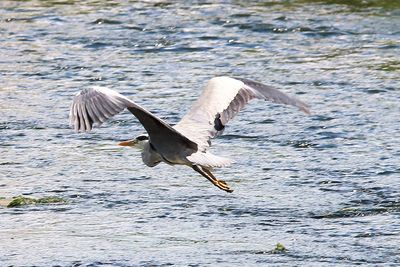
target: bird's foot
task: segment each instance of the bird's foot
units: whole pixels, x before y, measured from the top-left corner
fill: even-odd
[[[215,184],[214,182],[215,186],[216,186],[222,190],[226,191],[227,192],[232,193],[233,191],[227,184],[225,181],[221,180],[215,180]]]
[[[198,165],[193,165],[192,168],[206,178],[211,182],[217,187],[220,189],[230,193],[234,192],[233,191],[227,184],[225,181],[217,179],[211,172],[209,169],[197,166]]]

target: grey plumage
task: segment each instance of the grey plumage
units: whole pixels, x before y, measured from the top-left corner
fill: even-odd
[[[252,99],[263,99],[277,103],[295,106],[304,112],[309,114],[309,108],[307,104],[272,87],[246,79],[240,78],[216,77],[210,80],[200,96],[185,116],[173,127],[153,114],[115,91],[101,87],[97,87],[83,90],[74,97],[70,112],[70,124],[77,132],[90,131],[95,123],[100,125],[108,119],[122,111],[126,108],[139,120],[147,132],[149,137],[142,147],[142,158],[145,164],[152,167],[163,161],[169,164],[180,164],[189,166],[211,181],[214,185],[228,192],[232,191],[225,182],[215,178],[211,172],[211,168],[227,166],[233,161],[212,154],[206,150],[211,144],[211,139],[222,134],[227,123]]]

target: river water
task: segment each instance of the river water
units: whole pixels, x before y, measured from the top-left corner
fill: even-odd
[[[261,1],[250,4],[246,1],[197,2],[113,1],[14,1],[2,0],[0,8],[0,197],[23,195],[34,197],[57,196],[66,199],[68,203],[57,205],[36,205],[17,208],[0,208],[0,266],[353,266],[400,266],[400,5],[398,1]],[[68,126],[68,113],[72,97],[79,90],[95,85],[106,86],[119,91],[173,124],[183,116],[208,80],[217,75],[245,77],[272,85],[309,103],[313,113],[309,117],[295,109],[255,100],[226,128],[225,135],[213,141],[214,154],[233,158],[236,162],[232,167],[216,170],[217,177],[226,180],[235,191],[231,195],[217,189],[190,168],[161,164],[154,168],[144,167],[138,150],[117,147],[116,142],[134,137],[145,130],[129,112],[122,113],[89,134],[76,134]],[[273,251],[278,242],[288,250],[279,254]]]

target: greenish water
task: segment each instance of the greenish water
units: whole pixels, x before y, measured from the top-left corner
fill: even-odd
[[[246,1],[197,2],[77,1],[0,1],[0,197],[10,198],[19,195],[35,198],[58,196],[67,202],[55,205],[31,205],[13,208],[0,207],[0,265],[9,266],[366,266],[396,266],[400,264],[400,133],[400,64],[400,1],[258,1],[250,4]],[[225,75],[249,78],[273,85],[290,94],[296,95],[312,106],[312,116],[306,116],[297,110],[260,101],[252,102],[227,128],[224,135],[213,142],[213,153],[236,160],[232,167],[216,170],[217,177],[227,181],[235,191],[232,195],[219,191],[190,168],[162,165],[149,169],[142,164],[139,151],[119,148],[116,143],[144,132],[139,123],[127,111],[88,134],[76,134],[68,127],[68,112],[73,95],[79,90],[95,85],[112,87],[172,123],[176,123],[185,113],[210,77]]]

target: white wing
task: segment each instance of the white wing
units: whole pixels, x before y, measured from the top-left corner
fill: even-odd
[[[236,115],[250,100],[255,98],[267,100],[277,103],[292,105],[297,107],[306,113],[310,112],[307,104],[274,88],[263,84],[246,79],[225,77],[216,77],[210,80],[197,101],[193,105],[190,110],[174,128],[188,138],[197,143],[199,151],[205,151],[210,144],[210,139],[222,134],[226,123]]]

